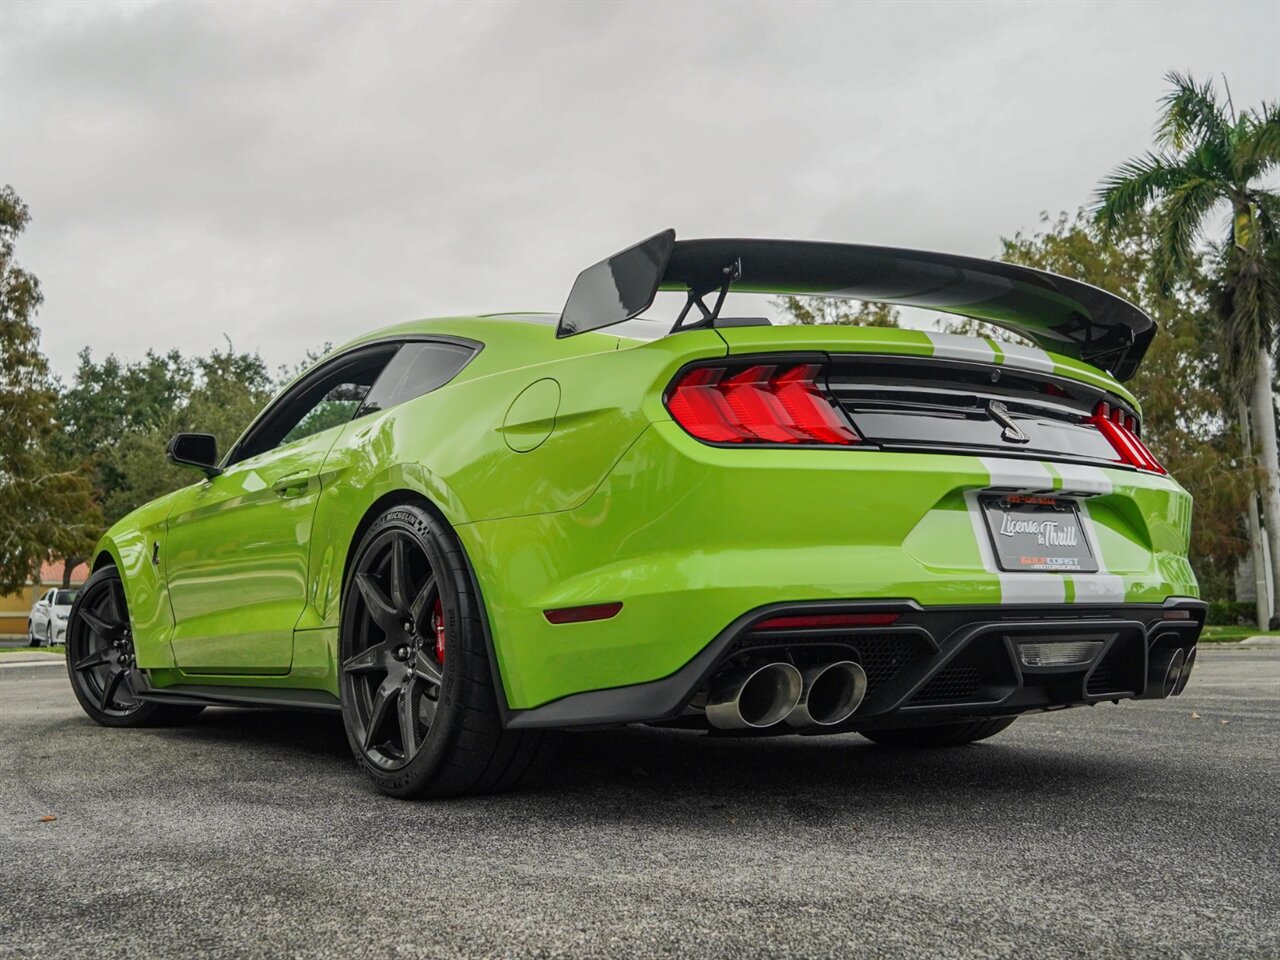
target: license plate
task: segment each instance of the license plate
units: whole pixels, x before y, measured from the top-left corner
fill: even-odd
[[[1041,572],[1097,572],[1099,568],[1081,525],[1078,506],[1074,501],[1047,497],[1010,495],[983,497],[981,504],[999,568],[1004,571]]]

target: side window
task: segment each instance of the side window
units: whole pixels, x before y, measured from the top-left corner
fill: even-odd
[[[350,420],[369,392],[371,384],[363,382],[363,378],[353,377],[333,386],[283,437],[281,445],[288,444],[320,432],[331,427],[343,424]]]
[[[450,381],[476,353],[475,349],[461,345],[436,342],[409,342],[404,344],[393,359],[388,363],[360,408],[360,415],[371,413],[397,405],[436,389]]]
[[[297,383],[268,409],[232,454],[229,464],[262,454],[284,444],[291,443],[349,421],[361,406],[373,386],[396,352],[396,346],[391,344],[354,352],[323,365]]]

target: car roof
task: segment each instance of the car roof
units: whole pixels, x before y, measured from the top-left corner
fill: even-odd
[[[372,330],[335,347],[318,360],[317,364],[327,362],[358,348],[400,339],[437,338],[447,341],[481,344],[482,348],[475,361],[467,365],[468,377],[570,357],[615,350],[624,332],[614,330],[566,339],[555,336],[559,314],[526,312],[416,319]],[[314,363],[281,389],[281,395],[316,367]],[[661,329],[655,336],[666,333],[667,325],[659,325]]]
[[[416,319],[376,329],[353,339],[334,349],[331,353],[335,355],[358,346],[401,337],[426,336],[462,337],[479,341],[487,346],[505,344],[525,350],[543,348],[552,356],[595,351],[574,349],[567,340],[557,337],[556,328],[560,314],[547,312],[519,311],[447,317]],[[614,347],[618,338],[640,341],[656,340],[670,333],[670,322],[639,318],[613,326],[595,335],[607,339],[607,345],[598,342],[594,350]]]

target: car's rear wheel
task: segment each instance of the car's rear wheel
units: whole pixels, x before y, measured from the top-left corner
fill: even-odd
[[[85,713],[96,722],[105,726],[128,727],[165,725],[187,721],[203,710],[203,706],[167,705],[140,700],[138,691],[142,684],[134,653],[132,630],[121,579],[115,567],[107,566],[94,572],[81,590],[70,612],[65,634],[67,666],[72,688]]]
[[[863,736],[881,746],[900,748],[924,748],[954,746],[976,742],[994,736],[1012,725],[1017,717],[1004,717],[948,724],[861,731]]]
[[[529,772],[547,745],[542,733],[506,731],[502,726],[482,620],[483,615],[466,557],[451,530],[427,510],[412,504],[388,508],[366,531],[354,556],[344,592],[340,655],[340,688],[343,717],[350,744],[360,765],[381,791],[397,797],[437,797],[497,791],[513,786]]]

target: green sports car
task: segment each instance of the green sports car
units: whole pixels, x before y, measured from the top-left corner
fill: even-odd
[[[438,796],[504,789],[538,763],[551,729],[645,722],[741,735],[860,733],[881,745],[936,746],[980,741],[1029,711],[1178,694],[1188,681],[1205,612],[1187,556],[1192,501],[1142,443],[1140,406],[1120,382],[1135,373],[1156,326],[1130,303],[1081,282],[999,262],[890,248],[767,240],[677,240],[669,230],[582,271],[561,313],[462,317],[407,323],[365,336],[330,354],[284,390],[221,458],[209,434],[176,435],[168,457],[203,473],[199,481],[139,508],[104,535],[68,622],[68,676],[86,713],[108,727],[180,722],[212,704],[340,711],[355,757],[380,790],[399,796]],[[985,320],[1017,332],[1024,344],[907,329],[772,325],[766,319],[723,316],[728,291],[856,298],[919,307]],[[675,324],[644,317],[663,289],[685,295]]]

